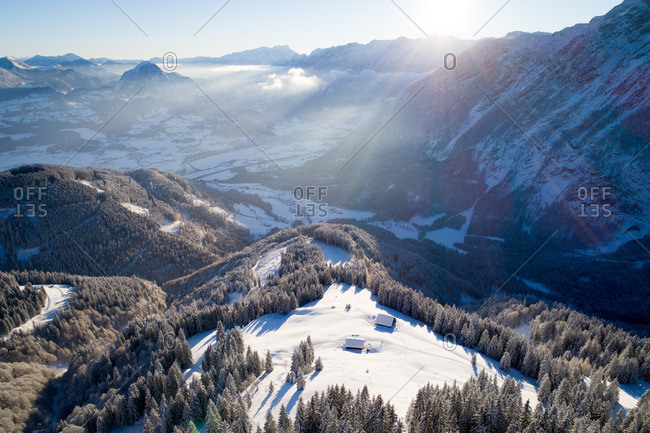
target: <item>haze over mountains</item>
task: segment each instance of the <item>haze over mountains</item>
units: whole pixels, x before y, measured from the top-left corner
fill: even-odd
[[[25,432],[268,433],[478,433],[646,433],[650,427],[650,148],[650,1],[626,0],[606,15],[555,33],[512,33],[503,38],[468,41],[444,36],[342,45],[299,55],[288,46],[263,47],[219,57],[124,59],[84,59],[74,54],[0,59],[0,251],[0,430]]]
[[[571,293],[582,293],[585,283],[622,294],[631,280],[612,278],[588,279],[579,271],[595,258],[602,273],[614,262],[623,269],[648,271],[647,244],[649,229],[646,153],[640,152],[648,141],[648,27],[649,10],[645,1],[630,9],[629,0],[603,16],[550,35],[514,33],[504,38],[469,42],[447,37],[373,42],[316,50],[308,56],[297,55],[285,46],[258,49],[216,58],[182,59],[173,73],[145,60],[120,75],[89,76],[77,71],[91,63],[72,55],[3,61],[7,95],[2,110],[3,134],[0,138],[7,167],[24,162],[42,161],[63,163],[91,137],[70,163],[127,169],[149,166],[176,172],[223,191],[243,193],[233,211],[241,220],[258,221],[248,227],[259,238],[274,227],[289,227],[297,220],[305,222],[336,218],[363,220],[403,238],[441,246],[461,254],[504,250],[527,256],[543,243],[548,252],[572,258],[573,269],[560,284],[550,266],[530,275],[555,293],[553,286],[572,285]],[[327,187],[327,203],[334,208],[327,216],[295,216],[294,187],[312,185]],[[30,85],[41,94],[44,85],[57,92],[39,96],[21,96]],[[98,134],[92,135],[125,101],[130,101]],[[447,52],[455,54],[454,69],[443,66]],[[74,81],[83,80],[88,89],[75,88]],[[341,168],[366,143],[362,151]]]

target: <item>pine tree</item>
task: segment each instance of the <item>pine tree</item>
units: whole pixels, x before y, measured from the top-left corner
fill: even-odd
[[[184,433],[199,433],[199,432],[195,424],[190,420],[187,425],[186,432]]]
[[[270,351],[267,351],[265,362],[265,369],[266,373],[271,373],[273,370],[273,364],[271,355]]]
[[[207,413],[205,432],[208,433],[223,433],[223,422],[215,404],[210,400],[208,404]]]
[[[264,428],[263,432],[266,433],[278,433],[278,428],[275,420],[270,410],[267,414],[264,426]]]
[[[278,422],[279,431],[282,433],[293,433],[294,431],[293,425],[290,417],[286,410],[284,403],[280,409],[279,417]]]
[[[300,371],[299,369],[297,376],[297,382],[296,380],[298,390],[304,390],[306,385],[306,382],[304,374],[301,369]]]
[[[248,416],[246,407],[243,401],[240,398],[236,405],[234,419],[231,426],[232,433],[251,433],[252,427],[251,423]]]
[[[315,370],[318,371],[322,371],[323,369],[323,364],[321,359],[320,357],[316,360],[315,365]]]
[[[302,397],[300,397],[298,403],[296,410],[296,414],[294,420],[294,429],[295,433],[307,433],[306,420],[306,416],[304,403]]]
[[[185,369],[189,367],[193,364],[192,355],[191,349],[186,339],[185,334],[182,329],[179,329],[176,340],[177,340],[175,348],[175,356],[179,363],[181,368]]]
[[[500,363],[500,367],[503,371],[507,372],[510,370],[511,366],[511,356],[509,352],[505,352],[502,357]]]

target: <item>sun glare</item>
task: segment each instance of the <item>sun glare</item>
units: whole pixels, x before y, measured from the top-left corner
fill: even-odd
[[[464,37],[468,26],[468,0],[423,0],[422,17],[423,25],[428,33],[435,34],[446,34]]]

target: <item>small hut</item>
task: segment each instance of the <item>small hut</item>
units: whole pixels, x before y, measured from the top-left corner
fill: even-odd
[[[376,317],[375,321],[375,325],[391,328],[395,325],[396,321],[395,317],[392,316],[387,314],[381,313],[379,313]]]
[[[361,337],[357,336],[349,336],[351,337],[346,337],[345,342],[345,348],[348,349],[358,349],[363,350],[365,347],[365,339]]]

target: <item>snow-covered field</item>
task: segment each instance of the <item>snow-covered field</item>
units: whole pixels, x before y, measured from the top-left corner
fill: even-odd
[[[532,406],[537,405],[536,382],[517,371],[503,372],[497,362],[468,348],[454,344],[452,340],[434,333],[428,326],[396,311],[380,305],[368,290],[344,284],[335,284],[326,288],[323,298],[299,308],[287,315],[271,314],[263,316],[243,329],[245,342],[263,356],[267,350],[271,352],[274,366],[274,371],[261,377],[247,389],[252,395],[252,404],[248,415],[258,424],[263,425],[266,413],[271,410],[276,418],[282,403],[294,415],[298,398],[309,399],[315,392],[325,390],[329,385],[343,384],[353,392],[367,385],[371,394],[380,394],[393,405],[400,416],[404,416],[417,390],[426,384],[462,384],[482,370],[498,375],[502,382],[508,375],[520,382],[523,400],[530,400]],[[290,366],[292,353],[309,334],[317,356],[323,358],[324,370],[308,374],[306,388],[300,392],[295,385],[285,381]],[[214,343],[216,331],[212,330],[188,338],[195,364],[183,373],[188,384],[194,375],[200,375],[203,356],[208,346]],[[619,404],[627,410],[635,406],[642,394],[649,388],[650,384],[641,383],[621,386]],[[394,316],[397,322],[393,329],[374,327],[374,319],[380,312]],[[345,338],[354,334],[364,338],[366,351],[344,349]],[[471,356],[477,354],[477,365],[471,366]],[[267,392],[272,381],[274,386],[274,393]],[[351,304],[351,309],[346,311],[346,304]]]
[[[455,229],[447,227],[428,232],[425,236],[425,238],[451,249],[453,249],[461,253],[466,253],[466,252],[457,248],[454,244],[463,244],[467,235],[467,231],[474,211],[474,205],[472,208],[464,212],[460,213],[460,215],[464,216],[465,220],[460,229]]]
[[[267,315],[253,322],[244,329],[245,342],[263,355],[269,349],[273,357],[274,371],[251,386],[253,395],[250,416],[261,425],[268,410],[277,415],[281,405],[285,404],[288,410],[293,410],[299,397],[307,398],[333,384],[343,384],[354,392],[367,384],[371,394],[380,394],[394,405],[399,415],[404,416],[412,399],[419,388],[428,383],[440,384],[457,382],[462,383],[483,369],[505,376],[496,362],[478,354],[476,369],[471,366],[471,357],[474,351],[452,344],[423,324],[394,310],[379,305],[368,290],[337,283],[327,288],[323,298],[298,309],[286,316],[275,314]],[[324,364],[323,372],[309,374],[305,391],[298,391],[295,385],[284,382],[289,369],[292,352],[307,335],[311,335],[317,357],[321,357]],[[522,382],[523,397],[536,404],[536,392],[534,382],[513,370],[509,374]],[[365,338],[368,351],[362,352],[343,349],[345,337],[355,333]],[[374,318],[380,311],[397,317],[395,329],[375,329]],[[192,348],[199,353],[211,337],[207,336]],[[275,393],[268,394],[269,382],[274,382]],[[346,312],[345,307],[349,302],[351,309]]]
[[[160,227],[162,231],[172,234],[178,234],[178,232],[182,223],[181,221],[176,221],[172,222],[168,221],[164,221],[160,223]]]
[[[214,206],[207,202],[201,199],[194,195],[192,195],[192,201],[195,206],[207,206],[210,211],[218,214],[224,217],[226,221],[237,224],[241,225],[231,214],[231,213],[217,206]]]
[[[374,212],[345,209],[327,205],[327,215],[321,216],[306,217],[295,214],[299,203],[304,210],[307,205],[313,205],[317,206],[322,203],[310,200],[296,201],[292,191],[276,190],[260,184],[239,184],[208,181],[207,184],[215,189],[224,191],[233,190],[243,193],[257,196],[270,205],[273,214],[278,217],[270,215],[264,210],[254,205],[248,204],[236,204],[234,213],[236,219],[250,230],[251,234],[260,237],[274,228],[282,229],[291,227],[295,221],[299,220],[306,224],[326,221],[334,219],[348,219],[365,220],[374,217]]]
[[[12,333],[18,330],[28,332],[34,329],[35,325],[41,325],[50,322],[55,316],[58,311],[65,307],[74,290],[73,286],[63,285],[43,285],[47,298],[44,307],[42,308],[41,313],[35,316],[20,326],[15,328],[11,331]],[[34,287],[42,287],[39,285],[34,285]],[[25,288],[21,285],[21,289]]]
[[[105,191],[102,189],[94,185],[90,182],[87,180],[78,180],[79,183],[89,187],[100,193],[104,193]]]

